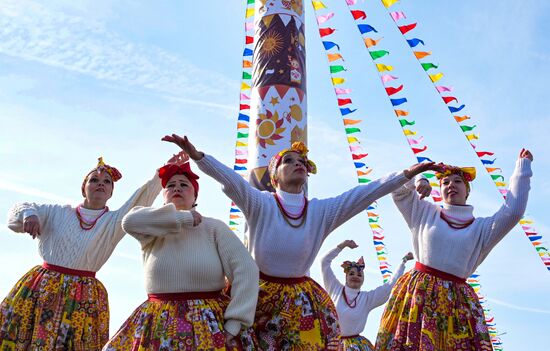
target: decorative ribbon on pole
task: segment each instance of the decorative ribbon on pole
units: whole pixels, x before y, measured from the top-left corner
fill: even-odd
[[[439,68],[434,63],[420,61],[432,53],[417,51],[413,48],[418,44],[425,45],[425,41],[417,38],[409,39],[404,35],[409,31],[403,31],[404,27],[408,28],[413,25],[398,25],[401,19],[406,18],[403,13],[403,17],[398,18],[388,9],[395,3],[387,0],[381,0],[389,13],[394,23],[400,30],[403,36],[417,60],[422,67],[455,120],[482,164],[494,183],[501,195],[506,199],[507,189],[507,184],[501,174],[501,169],[493,165],[496,159],[493,152],[487,151],[478,151],[474,140],[479,140],[479,135],[473,132],[477,125],[472,124],[471,117],[466,115],[462,116],[456,114],[465,108],[464,104],[457,106],[448,105],[452,102],[458,104],[458,99],[454,96],[445,95],[453,90],[450,86],[436,84],[439,80],[443,78],[444,74],[440,72],[436,73],[430,73],[429,70]],[[544,241],[542,235],[538,233],[535,227],[534,220],[525,216],[520,222],[520,226],[535,249],[548,271],[550,271],[550,253],[543,243]],[[411,30],[418,24],[415,21],[414,26]]]
[[[252,62],[254,43],[254,26],[255,0],[247,0],[245,15],[245,23],[244,27],[245,37],[245,41],[243,53],[242,66],[241,85],[239,103],[239,112],[237,120],[237,132],[235,148],[235,153],[234,170],[243,177],[247,177],[249,127],[250,119],[250,96],[252,76]],[[248,238],[242,229],[244,222],[244,217],[242,213],[235,203],[231,202],[229,221],[229,226],[234,233],[239,236],[246,246],[248,246]]]
[[[372,181],[367,177],[373,169],[366,166],[365,158],[369,155],[364,151],[359,138],[361,119],[356,119],[357,109],[353,108],[352,89],[343,87],[346,82],[345,76],[347,70],[344,66],[344,59],[340,51],[340,46],[331,39],[327,39],[336,31],[332,27],[329,34],[322,35],[329,32],[320,26],[325,24],[334,17],[334,13],[330,11],[324,3],[320,1],[312,1],[322,42],[326,52],[331,78],[339,109],[342,117],[347,140],[359,183],[363,185]],[[380,270],[384,282],[388,282],[392,275],[391,266],[388,261],[388,252],[384,240],[385,240],[384,231],[380,223],[380,216],[378,212],[378,205],[375,201],[367,210],[368,222],[373,234],[373,242],[376,252]],[[359,19],[367,16],[361,10],[352,14]]]

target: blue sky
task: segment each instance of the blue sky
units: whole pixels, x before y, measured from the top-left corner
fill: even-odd
[[[232,163],[240,82],[243,41],[244,2],[162,1],[147,4],[129,1],[48,1],[47,5],[34,1],[4,0],[0,4],[0,204],[0,212],[6,213],[11,205],[20,201],[80,203],[80,181],[100,155],[124,173],[108,206],[116,208],[176,150],[159,139],[168,132],[188,134],[198,147],[228,164]],[[508,180],[519,150],[525,146],[534,152],[534,175],[528,208],[540,233],[550,238],[548,211],[550,160],[548,145],[550,103],[545,94],[550,65],[549,30],[550,5],[546,0],[489,2],[465,1],[403,0],[401,9],[420,24],[414,35],[425,40],[448,83],[476,123],[480,148],[493,151]],[[550,276],[521,230],[516,228],[499,244],[479,269],[483,291],[488,299],[506,350],[548,350],[547,332],[550,327]],[[332,24],[340,29],[330,38],[341,44],[358,117],[363,119],[361,138],[375,177],[407,167],[414,161],[374,70],[343,1],[329,0],[323,2],[337,13]],[[309,180],[310,197],[328,197],[343,192],[357,183],[310,2],[306,2],[309,132],[310,153],[320,172]],[[405,85],[409,108],[434,160],[480,167],[478,160],[377,0],[363,2],[370,24],[379,29],[395,71]],[[139,246],[131,237],[126,237],[98,275],[110,292],[112,333],[145,297]],[[30,236],[11,233],[0,218],[0,296],[5,296],[18,278],[40,260]],[[361,248],[343,254],[338,259],[354,259],[363,254],[370,269],[365,284],[369,289],[381,284],[365,216],[359,215],[333,233],[322,248],[322,254],[346,238],[356,239]],[[387,197],[379,202],[391,263],[410,250],[409,230],[391,202]],[[500,206],[501,198],[492,183],[480,169],[470,201],[477,216],[491,215]],[[203,176],[198,210],[204,215],[227,220],[229,204],[217,184]],[[364,334],[373,341],[382,308],[371,314]],[[312,277],[320,279],[318,261],[312,268]]]

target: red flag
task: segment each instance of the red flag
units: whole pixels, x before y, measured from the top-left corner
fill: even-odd
[[[240,110],[243,110],[250,109],[250,106],[249,105],[241,104],[240,105]]]
[[[247,159],[235,159],[235,163],[238,164],[245,164],[247,163]]]
[[[392,87],[388,87],[384,89],[386,90],[388,96],[394,95],[395,94],[399,92],[403,89],[403,85],[400,85],[400,86],[396,88]]]
[[[493,152],[485,151],[479,151],[481,152],[476,152],[479,157],[482,157],[487,155],[492,156],[495,154]]]
[[[458,104],[458,101],[456,97],[448,96],[446,97],[442,97],[442,98],[446,104],[451,103],[449,102],[456,101]]]
[[[331,34],[336,30],[332,28],[320,28],[319,30],[321,37],[324,37]]]
[[[399,28],[403,35],[404,34],[405,34],[416,27],[417,24],[416,23],[412,23],[412,24],[401,26],[399,26]]]
[[[412,148],[412,149],[415,155],[416,154],[420,153],[426,150],[427,148],[427,146],[425,146],[421,149],[417,148]]]
[[[367,17],[366,13],[364,11],[356,10],[351,10],[352,14],[355,20],[360,19],[366,19]]]
[[[353,161],[354,160],[358,160],[363,158],[369,155],[367,154],[352,154]]]
[[[347,104],[351,104],[352,102],[352,100],[348,98],[344,99],[338,99],[338,106],[343,106]]]
[[[254,42],[254,38],[251,36],[246,36],[246,44],[252,44]]]

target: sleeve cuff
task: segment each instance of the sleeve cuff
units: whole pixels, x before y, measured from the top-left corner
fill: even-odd
[[[237,336],[239,333],[241,329],[241,324],[239,321],[235,320],[229,320],[225,323],[224,327],[227,332],[234,336]]]
[[[36,215],[37,215],[36,211],[32,209],[27,209],[23,211],[23,220],[31,216]]]
[[[182,227],[193,227],[194,220],[191,211],[178,211],[177,214],[177,223]]]

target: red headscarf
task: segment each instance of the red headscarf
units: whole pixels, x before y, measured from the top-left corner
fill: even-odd
[[[186,176],[191,183],[195,191],[195,197],[197,197],[199,190],[199,185],[197,181],[200,178],[191,169],[189,162],[186,162],[180,165],[171,163],[167,164],[159,169],[158,173],[161,180],[162,187],[165,188],[168,182],[174,175],[181,174]]]

